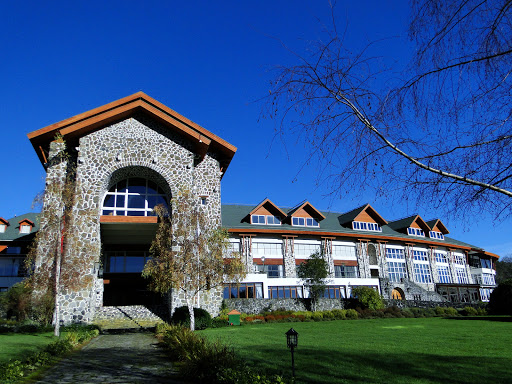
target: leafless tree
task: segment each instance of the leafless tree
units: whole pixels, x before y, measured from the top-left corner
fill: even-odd
[[[413,0],[409,36],[417,51],[404,68],[391,68],[385,59],[374,55],[377,46],[381,49],[392,40],[375,41],[357,52],[350,51],[345,43],[345,33],[339,33],[333,6],[332,27],[326,31],[327,39],[310,44],[308,54],[300,55],[295,52],[298,63],[292,66],[278,68],[268,99],[266,114],[277,120],[277,136],[285,141],[293,133],[310,151],[305,163],[319,160],[319,183],[327,182],[333,196],[372,190],[380,196],[405,198],[417,204],[429,204],[436,208],[443,207],[447,213],[457,216],[488,211],[499,220],[509,216],[512,209],[512,126],[510,120],[512,109],[512,82],[509,75],[512,68],[512,0],[467,0],[463,1]]]

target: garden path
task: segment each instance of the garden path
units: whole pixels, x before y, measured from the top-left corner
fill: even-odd
[[[101,335],[94,339],[82,349],[61,360],[58,364],[46,371],[43,377],[38,383],[47,384],[88,383],[94,384],[121,383],[131,384],[157,383],[179,384],[172,366],[164,351],[157,346],[157,342],[152,334],[138,333],[128,333],[130,334]]]

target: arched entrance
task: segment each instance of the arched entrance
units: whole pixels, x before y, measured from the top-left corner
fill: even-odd
[[[391,293],[391,299],[398,300],[404,300],[405,298],[405,296],[403,290],[397,287],[393,289]]]

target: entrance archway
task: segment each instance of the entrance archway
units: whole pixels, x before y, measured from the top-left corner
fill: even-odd
[[[402,289],[401,289],[397,287],[393,289],[391,293],[391,298],[395,300],[403,300],[405,299],[405,295]]]

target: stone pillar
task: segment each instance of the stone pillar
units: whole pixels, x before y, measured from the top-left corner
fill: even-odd
[[[247,270],[246,268],[247,273],[255,273],[256,271],[253,260],[252,253],[252,237],[250,236],[245,235],[241,235],[240,241],[241,253],[242,260],[246,265]]]
[[[284,270],[284,277],[289,278],[297,277],[296,272],[296,268],[294,250],[294,237],[290,236],[283,236],[283,248]]]
[[[452,251],[449,250],[447,253],[447,256],[449,267],[450,272],[453,284],[458,282],[458,279],[455,272],[455,269],[453,265],[453,260],[454,256],[452,252]]]
[[[413,249],[413,245],[409,244],[407,244],[405,248],[405,258],[406,274],[406,278],[412,281],[414,281],[414,270]]]
[[[368,260],[367,249],[367,245],[366,241],[362,240],[360,240],[358,245],[356,249],[356,256],[359,268],[359,273],[361,278],[369,278],[371,277],[369,265]]]
[[[377,245],[377,249],[378,253],[377,254],[379,266],[380,271],[379,272],[381,278],[384,278],[389,279],[389,275],[387,262],[386,257],[386,242],[379,242]]]
[[[328,278],[334,278],[335,276],[334,264],[332,252],[332,238],[323,238],[323,245],[322,243],[324,259],[328,265]]]
[[[439,283],[439,276],[436,262],[435,249],[434,247],[431,247],[428,252],[429,258],[430,268],[431,266],[432,279],[433,283]]]

